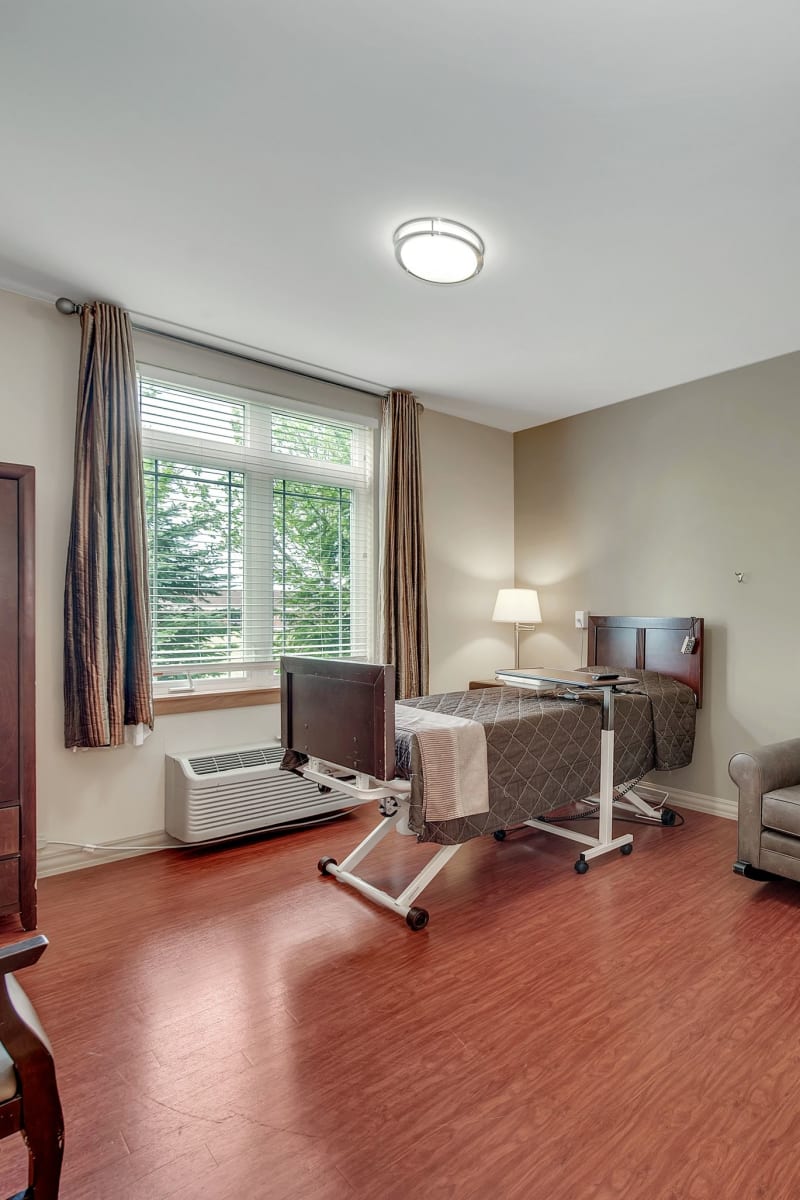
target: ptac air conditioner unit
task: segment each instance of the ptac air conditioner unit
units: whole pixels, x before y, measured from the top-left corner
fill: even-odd
[[[242,834],[342,809],[342,797],[321,792],[316,784],[279,769],[283,751],[280,746],[249,745],[218,750],[166,756],[165,825],[167,833],[183,842],[196,843]]]

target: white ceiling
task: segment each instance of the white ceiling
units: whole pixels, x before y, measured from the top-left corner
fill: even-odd
[[[9,0],[0,11],[0,285],[39,295],[113,299],[130,310],[381,384],[412,388],[429,406],[507,429],[520,428],[800,348],[800,72],[798,68],[800,9],[795,0],[416,0],[400,5],[373,0],[79,0]],[[449,289],[422,283],[399,269],[390,238],[400,221],[422,215],[445,215],[474,226],[486,240],[486,267],[476,280]]]

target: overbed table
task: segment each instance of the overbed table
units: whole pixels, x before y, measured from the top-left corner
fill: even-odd
[[[544,683],[553,683],[584,691],[602,690],[602,714],[598,837],[593,837],[538,819],[530,819],[526,824],[586,845],[575,864],[576,871],[581,874],[587,872],[590,859],[618,848],[624,855],[632,852],[633,835],[629,834],[613,837],[614,698],[616,686],[638,683],[635,678],[603,672],[558,670],[549,668],[525,668],[521,669],[496,671],[496,679],[506,685],[534,690]]]

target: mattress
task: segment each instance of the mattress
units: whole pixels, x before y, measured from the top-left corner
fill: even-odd
[[[409,823],[419,840],[446,845],[456,844],[545,815],[598,792],[600,780],[600,748],[602,721],[602,693],[588,689],[577,699],[565,699],[567,689],[558,687],[543,692],[509,687],[494,687],[404,700],[402,704],[477,721],[484,725],[487,745],[489,811],[450,821],[432,822],[425,819],[424,774],[414,734],[397,734],[397,775],[412,781]],[[614,783],[618,786],[654,770],[672,770],[691,763],[695,732],[696,697],[690,688],[656,672],[624,669],[637,682],[615,690],[615,760]]]

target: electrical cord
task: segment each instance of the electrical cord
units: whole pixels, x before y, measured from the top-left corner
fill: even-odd
[[[304,821],[264,827],[201,842],[183,842],[176,839],[175,843],[149,844],[141,844],[129,843],[125,845],[83,843],[53,839],[46,839],[41,849],[51,845],[73,847],[92,853],[96,851],[113,851],[124,852],[134,850],[154,851],[158,850],[193,849],[221,844],[259,834],[280,832],[310,828],[348,815],[349,810],[337,811]]]
[[[552,818],[545,816],[537,818],[545,823],[559,824],[595,817],[600,811],[600,805],[595,805],[582,812],[569,814],[562,817]],[[612,800],[622,800],[630,791],[639,786],[652,791],[658,791],[651,785],[643,784],[643,780],[649,772],[645,772],[637,778],[613,789]],[[644,814],[634,816],[624,817],[615,815],[614,820],[636,824],[655,825],[664,825],[660,817],[650,817]],[[664,808],[670,792],[663,792],[661,802],[653,807],[655,812],[660,813]],[[680,814],[675,812],[675,820],[670,827],[678,827],[685,824],[685,818]]]
[[[599,805],[584,812],[566,815],[558,818],[544,817],[536,818],[546,824],[550,823],[555,825],[595,817],[599,812]],[[650,817],[644,814],[625,817],[614,814],[614,821],[664,827],[663,823],[660,818]],[[685,824],[685,818],[675,811],[675,820],[670,827],[678,827]]]

